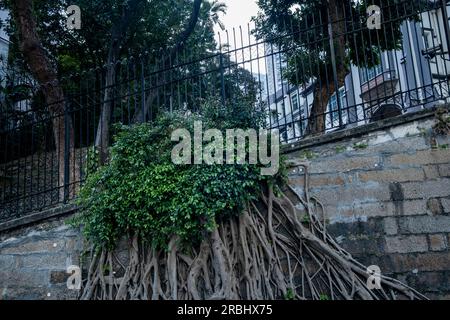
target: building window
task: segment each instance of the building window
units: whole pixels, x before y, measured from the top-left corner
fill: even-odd
[[[426,59],[428,59],[430,63],[434,63],[435,65],[437,62],[435,58],[437,54],[438,56],[442,50],[442,48],[441,44],[436,41],[435,42],[436,35],[435,37],[433,29],[425,28],[423,28],[423,33],[424,49],[422,52]]]
[[[276,110],[272,110],[271,113],[271,121],[272,121],[271,123],[273,124],[278,122],[278,114]]]
[[[296,94],[294,95],[293,95],[291,100],[292,100],[293,111],[295,112],[295,111],[299,110],[299,102],[298,95]]]
[[[286,116],[285,104],[283,100],[280,104],[281,112],[278,113],[282,115],[282,118],[285,118]]]
[[[288,140],[288,135],[286,127],[285,127],[281,129],[280,128],[280,133],[282,141],[287,142]]]
[[[339,126],[339,107],[337,99],[336,94],[333,94],[330,99],[328,106],[330,121],[331,127],[333,128]],[[339,98],[340,102],[341,110],[345,107],[345,95],[346,97],[345,88],[343,87],[339,89]]]
[[[301,128],[301,134],[302,136],[307,127],[308,123],[308,104],[306,99],[300,108],[298,120],[299,118],[299,124]],[[312,103],[309,107],[310,110],[312,107]]]
[[[303,133],[301,129],[300,128],[300,123],[296,122],[294,125],[294,137],[296,138],[303,135]]]
[[[371,68],[362,68],[361,73],[361,77],[362,83],[368,82],[369,81],[375,78],[383,72],[383,69],[381,64],[378,65]]]
[[[424,41],[425,49],[429,49],[433,47],[433,39],[432,32],[428,30],[424,30],[423,33],[423,37]]]

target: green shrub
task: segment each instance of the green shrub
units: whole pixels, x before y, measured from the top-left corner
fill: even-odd
[[[77,201],[81,208],[80,214],[74,219],[73,224],[83,225],[86,236],[99,246],[113,248],[123,235],[136,234],[152,243],[156,247],[165,247],[171,237],[176,236],[184,243],[194,243],[200,241],[208,231],[212,230],[218,221],[240,213],[248,202],[259,197],[262,182],[270,182],[281,177],[265,177],[260,175],[260,167],[256,165],[174,165],[171,160],[171,150],[176,143],[171,141],[171,133],[177,128],[185,128],[192,132],[194,120],[202,120],[205,128],[217,128],[221,130],[239,127],[243,129],[259,127],[264,118],[263,111],[245,107],[229,109],[214,103],[210,103],[205,106],[201,115],[164,114],[152,124],[142,124],[130,127],[124,126],[119,127],[114,143],[110,150],[110,160],[108,164],[89,174]]]

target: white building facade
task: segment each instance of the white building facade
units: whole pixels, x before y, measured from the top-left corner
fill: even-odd
[[[450,55],[444,25],[444,19],[441,7],[436,4],[436,8],[421,13],[421,20],[416,22],[407,20],[401,25],[402,41],[402,48],[398,50],[381,52],[381,64],[371,68],[363,68],[351,65],[343,87],[330,96],[325,118],[326,132],[359,125],[404,113],[431,107],[449,102]],[[283,70],[286,66],[284,55],[273,45],[267,45],[266,52],[267,80],[267,97],[266,101],[270,111],[269,126],[279,129],[283,142],[293,142],[303,137],[314,99],[314,82],[301,87],[289,85],[283,76]],[[450,14],[449,6],[446,13]]]

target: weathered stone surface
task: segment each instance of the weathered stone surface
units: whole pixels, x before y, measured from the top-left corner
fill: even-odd
[[[62,271],[51,271],[50,276],[50,283],[52,284],[56,284],[67,283],[67,281],[70,275],[64,270]]]
[[[396,218],[388,217],[383,220],[384,222],[384,231],[386,235],[394,235],[398,234],[398,226]]]
[[[0,285],[0,300],[47,300],[48,291],[41,287],[21,286],[11,286],[2,288]]]
[[[427,120],[403,125],[381,132],[372,132],[368,134],[317,146],[308,144],[308,151],[318,156],[310,160],[310,172],[324,179],[317,179],[318,183],[312,183],[311,193],[320,199],[326,206],[326,216],[330,224],[328,228],[343,246],[360,260],[367,264],[381,265],[384,274],[392,274],[417,285],[424,292],[444,297],[450,294],[450,288],[443,286],[433,289],[449,273],[448,254],[448,246],[450,239],[450,150],[432,149],[429,136],[424,136],[420,128],[428,130],[434,124],[433,119]],[[303,179],[296,175],[292,181],[300,189],[304,186]],[[364,149],[354,150],[353,146],[362,143],[368,146]],[[290,153],[288,157],[295,157],[295,153]]]
[[[49,281],[49,271],[35,270],[11,269],[4,269],[0,271],[0,282],[1,286],[5,287],[12,286],[31,286],[42,287],[48,285]]]
[[[50,300],[61,299],[76,299],[77,293],[67,289],[64,276],[67,266],[78,263],[81,248],[82,238],[79,230],[73,229],[64,224],[64,220],[54,223],[38,225],[34,227],[27,227],[22,230],[14,230],[9,234],[2,234],[0,241],[0,299]]]
[[[337,174],[316,174],[310,176],[309,183],[310,187],[314,188],[317,187],[341,186],[345,184],[345,180],[344,179],[341,175]],[[305,182],[304,180],[304,176],[298,176],[290,179],[290,183],[295,185],[304,186]]]
[[[442,233],[446,233],[450,232],[450,216],[415,216],[413,217],[403,217],[399,218],[400,232],[404,233],[415,234],[425,234]]]
[[[404,194],[406,199],[426,199],[438,197],[445,197],[450,196],[450,179],[444,178],[437,181],[414,182],[406,183],[402,183]]]
[[[319,173],[331,173],[338,172],[343,173],[356,170],[370,170],[377,169],[381,162],[381,158],[378,156],[369,156],[367,157],[337,157],[333,159],[327,159],[323,161],[318,161],[311,166],[310,171],[312,174]]]
[[[339,189],[335,188],[316,188],[311,190],[311,192],[319,197],[325,204],[344,204],[363,203],[383,201],[387,201],[391,199],[391,195],[389,189],[384,186],[376,184],[369,183],[365,184],[348,184]]]
[[[438,179],[440,176],[439,169],[438,171],[438,166],[434,165],[426,165],[428,166],[423,166],[423,168],[425,175],[426,179],[432,180],[434,179]]]
[[[435,234],[433,235],[429,235],[430,249],[433,251],[439,251],[446,250],[447,248],[447,238],[445,234]]]
[[[12,286],[5,288],[0,287],[0,300],[66,300],[76,300],[77,298],[78,292],[74,290],[68,290],[66,284],[60,284],[58,285],[54,285],[50,287],[19,286]]]
[[[450,198],[442,198],[441,201],[443,207],[444,213],[449,214],[450,214]]]
[[[445,164],[449,162],[450,156],[450,150],[438,149],[431,149],[419,151],[415,153],[409,154],[405,154],[401,153],[390,156],[388,161],[391,166],[399,167],[404,166],[416,166],[434,164]]]
[[[420,290],[443,298],[450,294],[450,287],[442,285],[435,289],[437,285],[444,282],[443,277],[449,278],[448,250],[450,241],[450,150],[432,149],[429,136],[424,136],[422,128],[428,131],[435,122],[432,118],[426,120],[402,125],[385,131],[375,131],[365,135],[327,143],[316,147],[312,144],[308,144],[308,151],[318,157],[310,159],[310,172],[323,179],[316,178],[317,183],[312,183],[311,193],[325,203],[328,228],[341,244],[362,262],[381,266],[384,274],[390,274],[417,285]],[[291,181],[300,189],[304,186],[303,179],[298,175]],[[355,150],[352,146],[363,143],[367,148]],[[439,144],[449,143],[450,138],[446,137],[443,141],[439,140]],[[289,153],[288,157],[296,158],[295,153]]]
[[[428,245],[427,240],[425,236],[396,236],[394,237],[386,237],[386,252],[391,253],[405,253],[420,252],[424,252],[428,250]]]
[[[368,255],[372,254],[376,255],[383,251],[384,244],[381,238],[364,237],[362,236],[358,238],[348,239],[344,240],[341,244],[343,248],[355,255]]]
[[[62,252],[63,253],[55,253],[31,254],[21,255],[17,257],[18,261],[18,266],[19,268],[39,270],[46,270],[55,268],[59,268],[63,269],[68,266],[68,259],[67,254]]]
[[[66,246],[65,249],[69,251],[81,251],[83,248],[83,240],[79,237],[79,233],[77,237],[68,238],[66,242]]]
[[[14,269],[16,266],[16,260],[14,256],[12,255],[0,255],[0,270],[10,269]]]
[[[64,239],[60,239],[56,238],[49,240],[43,240],[39,238],[35,237],[32,237],[23,239],[19,242],[12,241],[5,244],[7,245],[0,245],[0,254],[12,254],[35,253],[40,253],[57,252],[61,251],[64,247]]]
[[[384,233],[384,226],[381,219],[370,219],[367,221],[358,221],[351,223],[338,223],[332,224],[328,226],[328,230],[333,236],[337,237],[342,236],[347,239],[355,239],[361,235],[367,238],[371,235],[373,237]]]
[[[373,181],[382,182],[398,182],[417,181],[421,181],[425,179],[424,171],[420,168],[409,168],[407,169],[393,169],[387,170],[387,169],[375,171],[360,172],[358,175],[359,180],[363,182]]]
[[[403,212],[397,212],[397,214],[402,213],[402,215],[410,216],[419,215],[423,215],[427,213],[427,201],[425,200],[406,200],[401,202],[401,206],[403,207]]]
[[[444,213],[443,207],[439,198],[432,198],[427,201],[427,207],[429,211],[432,215],[440,215]]]
[[[415,274],[409,272],[406,276],[407,281],[415,288],[423,292],[430,293],[437,293],[441,291],[448,291],[450,283],[450,278],[445,275],[444,273],[440,272],[419,272]]]
[[[450,254],[447,252],[425,252],[427,253],[415,254],[394,254],[390,257],[394,260],[392,260],[392,264],[394,268],[394,272],[411,272],[416,269],[418,272],[429,271],[441,271],[447,270],[450,263]]]
[[[396,140],[392,140],[392,137],[386,136],[378,137],[378,141],[369,141],[370,151],[375,153],[390,154],[388,155],[397,154],[400,150],[404,150],[409,153],[416,152],[422,150],[430,150],[429,140],[428,140],[422,136],[409,137],[405,139],[400,138]],[[380,141],[382,139],[385,141]],[[381,142],[383,143],[376,143]]]
[[[351,221],[366,221],[370,218],[379,217],[387,217],[395,215],[395,212],[393,204],[388,202],[371,202],[367,203],[356,203],[348,205],[343,205],[335,207],[333,206],[327,206],[326,211],[326,216],[330,221],[332,223]]]
[[[441,177],[450,177],[450,164],[442,164],[444,165],[439,165],[439,173]]]

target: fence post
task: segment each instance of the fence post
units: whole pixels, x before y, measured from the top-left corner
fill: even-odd
[[[144,75],[145,69],[144,64],[144,60],[143,56],[140,57],[141,75],[141,96],[142,112],[143,116],[142,121],[144,124],[146,121],[146,117],[145,113],[146,105],[146,98],[145,79],[145,73]],[[149,112],[148,109],[147,112]],[[114,96],[115,98],[115,93]]]
[[[444,29],[446,39],[447,49],[447,53],[450,54],[450,33],[449,20],[447,12],[447,1],[445,0],[441,0],[441,6],[443,19]]]
[[[222,105],[225,106],[225,91],[224,74],[223,57],[222,51],[222,47],[221,46],[220,55],[220,64],[221,82],[221,97]]]
[[[338,108],[339,123],[339,127],[343,127],[342,114],[342,108],[339,93],[339,88],[337,76],[337,68],[335,52],[334,44],[334,40],[332,26],[333,21],[331,21],[331,17],[329,11],[330,9],[329,4],[329,0],[328,3],[327,9],[328,23],[328,28],[329,42],[331,58],[332,66],[333,78],[335,89],[336,100]],[[325,127],[326,125],[326,110],[324,115],[325,119]],[[330,117],[331,119],[332,112],[330,112]]]
[[[66,98],[64,101],[64,198],[63,200],[65,204],[69,200],[70,174],[70,125],[68,108],[68,104]]]

